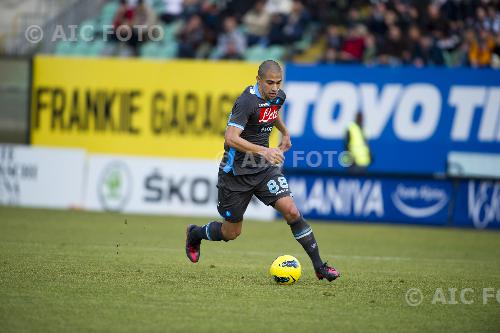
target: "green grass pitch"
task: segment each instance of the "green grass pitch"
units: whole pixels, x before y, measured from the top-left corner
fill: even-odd
[[[284,222],[264,223],[245,221],[241,237],[231,242],[203,243],[201,261],[192,265],[184,255],[185,226],[190,222],[201,224],[208,221],[204,219],[57,211],[0,207],[0,332],[13,332],[266,332],[500,332],[500,304],[493,295],[500,287],[500,233],[471,230],[384,225],[311,223],[323,257],[343,272],[342,278],[331,283],[316,280],[308,258]],[[280,254],[292,254],[300,260],[303,267],[302,278],[294,286],[277,286],[268,275],[269,264]],[[418,288],[423,296],[420,306],[408,306],[405,296],[409,288]],[[483,304],[483,288],[491,288],[488,292],[487,304]],[[466,288],[465,292],[463,302],[459,295]]]

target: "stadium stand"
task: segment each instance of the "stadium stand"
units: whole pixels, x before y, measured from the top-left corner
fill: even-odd
[[[1,13],[12,20],[4,20],[0,35],[0,45],[5,53],[9,53],[8,44],[19,37],[24,27],[20,20],[44,26],[44,22],[69,24],[68,17],[78,26],[77,40],[58,40],[51,46],[34,51],[72,56],[134,56],[165,59],[179,58],[260,60],[270,58],[298,63],[353,64],[401,66],[443,66],[500,67],[500,2],[495,0],[456,1],[438,0],[431,1],[393,0],[320,1],[316,0],[260,0],[255,2],[239,0],[106,0],[86,1],[30,0],[25,2],[3,1]],[[28,15],[36,17],[36,21],[19,19]],[[138,32],[137,25],[148,26],[147,30]],[[112,25],[112,35],[104,29]],[[14,26],[16,31],[8,31],[7,26]],[[30,8],[29,14],[21,8]]]
[[[43,26],[56,17],[67,8],[73,8],[75,4],[78,0],[26,0],[22,1],[12,0],[4,0],[0,2],[0,54],[22,54],[25,50],[22,45],[26,42],[24,36],[24,32],[28,26],[34,25]]]
[[[113,24],[118,31],[121,25],[129,28],[135,24],[159,25],[163,32],[163,38],[154,41],[144,38],[139,42],[135,32],[124,48],[116,37],[112,41],[74,42],[60,42],[55,49],[55,54],[92,56],[103,55],[137,55],[143,57],[170,59],[182,58],[239,59],[257,61],[267,58],[298,62],[378,65],[449,66],[500,67],[500,14],[498,1],[407,1],[401,0],[379,1],[330,1],[300,0],[267,1],[159,0],[143,1],[111,1],[105,4],[97,16],[83,22],[81,26],[90,25],[95,35],[102,35],[102,25]]]

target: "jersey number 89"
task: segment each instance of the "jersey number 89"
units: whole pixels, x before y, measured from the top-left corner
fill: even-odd
[[[270,193],[275,194],[280,190],[280,188],[284,189],[288,189],[289,186],[285,177],[277,177],[278,183],[274,180],[272,180],[268,181],[267,185],[270,192]]]

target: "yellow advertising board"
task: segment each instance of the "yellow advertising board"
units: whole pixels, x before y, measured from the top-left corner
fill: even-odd
[[[85,148],[88,152],[212,159],[219,158],[223,150],[224,134],[229,114],[236,99],[247,86],[254,83],[258,65],[240,62],[182,61],[164,61],[106,58],[67,58],[47,56],[37,56],[33,62],[33,72],[31,116],[31,143],[36,145]],[[275,146],[277,142],[277,133],[273,133],[270,144]]]

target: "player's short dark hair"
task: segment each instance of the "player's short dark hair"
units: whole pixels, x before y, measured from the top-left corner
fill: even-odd
[[[281,67],[276,61],[272,60],[266,60],[260,64],[258,71],[258,75],[261,79],[263,77],[265,73],[266,73],[270,70],[281,72],[282,71]]]

